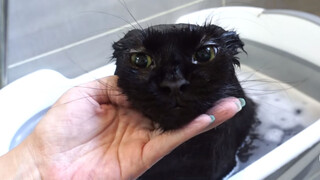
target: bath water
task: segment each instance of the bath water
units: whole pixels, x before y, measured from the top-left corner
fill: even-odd
[[[258,72],[257,71],[246,66],[242,65],[237,71],[238,78],[247,95],[257,104],[257,116],[258,122],[254,127],[243,146],[239,151],[237,158],[237,165],[231,173],[230,176],[243,169],[292,137],[320,118],[320,103],[312,98],[294,88],[295,85],[299,86],[299,82],[291,82],[293,85],[288,84],[274,79]]]

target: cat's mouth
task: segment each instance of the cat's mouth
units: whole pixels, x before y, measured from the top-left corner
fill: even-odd
[[[179,110],[184,109],[184,106],[178,105],[177,105],[172,108],[175,110]]]
[[[179,110],[183,109],[187,106],[186,102],[184,102],[181,98],[177,97],[176,97],[172,107],[174,110]]]
[[[180,111],[185,110],[188,106],[186,102],[182,101],[175,101],[171,107],[172,110],[176,111]]]

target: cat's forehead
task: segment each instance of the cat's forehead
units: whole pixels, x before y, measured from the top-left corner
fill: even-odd
[[[212,43],[219,44],[224,42],[220,40],[223,40],[227,31],[218,26],[210,24],[203,25],[203,26],[191,24],[162,24],[148,27],[144,29],[134,29],[125,34],[123,38],[118,41],[114,43],[113,47],[116,51],[123,50],[129,52],[133,50],[142,52],[140,51],[158,52],[165,51],[169,49],[174,50],[184,50],[182,51],[194,50],[208,43]]]
[[[180,30],[184,29],[185,30],[189,30],[191,31],[199,28],[199,26],[198,25],[190,24],[159,24],[161,25],[157,25],[151,26],[145,29],[146,30],[150,31],[150,30],[152,31],[167,32]]]
[[[159,25],[151,26],[143,30],[144,34],[145,32],[145,37],[152,36],[156,34],[166,36],[171,34],[179,37],[184,35],[189,36],[193,35],[196,36],[196,35],[201,36],[207,35],[214,36],[219,36],[225,32],[221,27],[214,25],[209,24],[201,26],[200,25],[190,24],[161,24]]]
[[[215,38],[219,38],[225,31],[221,28],[217,26],[213,25],[206,25],[202,26],[191,24],[162,24],[158,25],[152,26],[140,31],[142,34],[142,38],[140,38],[141,42],[141,45],[149,47],[151,46],[155,47],[161,47],[171,45],[175,45],[181,47],[185,47],[185,45],[192,45],[196,46],[207,41]]]

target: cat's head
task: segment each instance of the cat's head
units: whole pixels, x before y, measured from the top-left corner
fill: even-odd
[[[215,25],[206,25],[202,26],[187,24],[177,24],[173,25],[159,25],[150,27],[143,30],[137,29],[129,31],[123,38],[113,44],[114,51],[113,56],[116,61],[116,70],[115,74],[119,76],[118,85],[128,97],[129,100],[133,107],[142,112],[153,121],[158,123],[165,130],[178,128],[186,124],[199,115],[206,112],[215,102],[224,97],[241,95],[242,91],[238,83],[234,70],[234,64],[239,65],[239,62],[235,56],[244,45],[235,32],[231,31],[227,31]]]

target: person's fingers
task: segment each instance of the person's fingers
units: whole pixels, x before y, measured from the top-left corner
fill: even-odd
[[[170,152],[179,145],[191,138],[203,132],[218,126],[220,124],[234,116],[237,112],[241,110],[241,104],[240,100],[236,98],[230,97],[231,98],[226,98],[219,101],[218,104],[207,112],[209,114],[203,114],[199,116],[194,120],[187,125],[179,129],[165,132],[158,136],[152,139],[144,148],[145,155],[144,158],[144,162],[149,166],[151,166],[157,161]]]
[[[85,84],[79,85],[72,88],[66,93],[68,97],[63,100],[66,101],[86,100],[89,98],[91,98],[96,102],[100,104],[112,104],[124,106],[128,106],[128,104],[127,97],[122,93],[121,89],[117,86],[118,76],[110,76],[92,81]]]
[[[219,125],[233,117],[237,112],[239,112],[246,103],[244,99],[242,98],[238,98],[230,97],[221,100],[217,102],[215,106],[207,111],[207,114],[212,117],[215,118],[214,123],[211,124],[206,128],[203,130],[206,131],[218,126]]]

